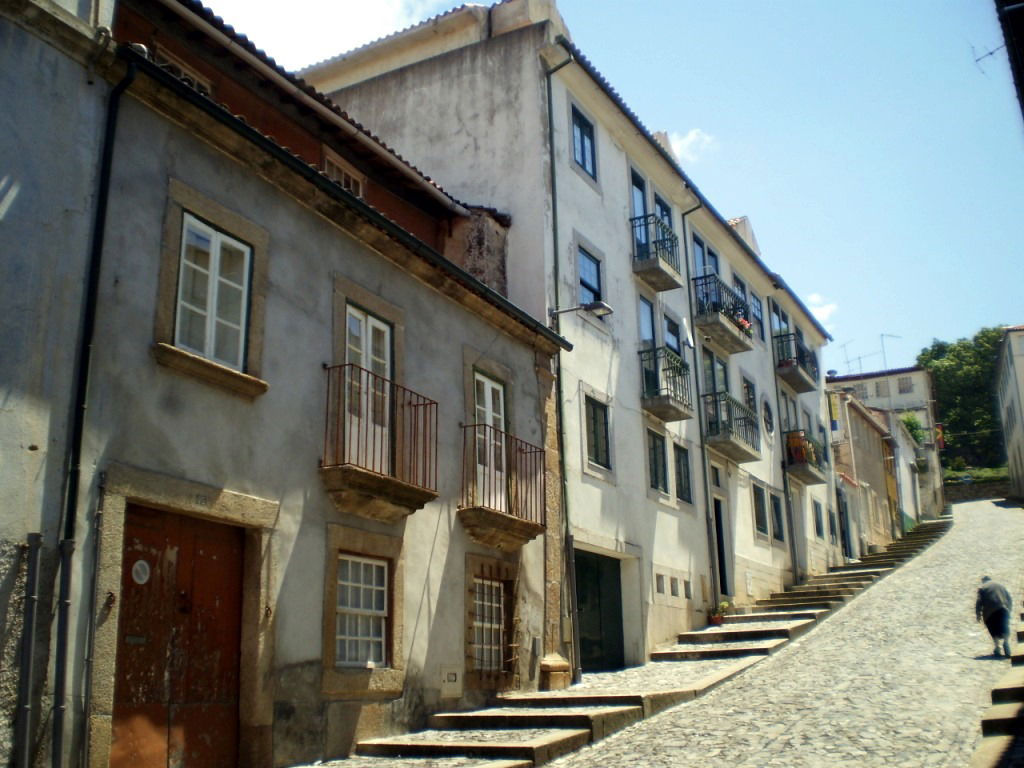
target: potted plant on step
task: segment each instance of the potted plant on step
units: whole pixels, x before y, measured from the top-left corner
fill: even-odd
[[[709,623],[716,625],[720,625],[723,623],[725,615],[729,608],[731,607],[729,601],[723,600],[718,605],[709,615]]]

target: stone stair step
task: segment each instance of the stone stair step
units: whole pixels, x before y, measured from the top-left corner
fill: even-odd
[[[1013,702],[1024,702],[1024,667],[1013,667],[1000,679],[992,690],[991,695],[993,704]]]
[[[764,622],[755,622],[753,626],[741,626],[713,625],[700,630],[681,633],[676,637],[679,645],[737,642],[775,638],[793,639],[815,623],[811,620],[791,621],[777,620],[773,626],[764,626]]]
[[[589,729],[592,742],[644,718],[643,705],[623,706],[576,705],[557,707],[534,707],[508,706],[468,712],[439,713],[431,716],[428,723],[431,728],[441,730],[517,729],[530,728],[558,728]]]
[[[982,738],[969,763],[969,768],[1006,768],[1013,763],[1006,762],[1004,756],[1016,746],[1017,737],[1010,735],[995,735]]]
[[[540,765],[580,748],[590,742],[590,731],[586,729],[556,728],[529,728],[525,729],[501,729],[454,731],[432,729],[404,735],[365,740],[357,743],[356,754],[395,757],[416,756],[420,757],[441,756],[455,756],[528,760],[535,765]]]
[[[810,584],[798,584],[786,587],[784,591],[780,592],[771,592],[772,596],[777,595],[781,597],[794,597],[798,595],[811,595],[815,597],[822,596],[836,595],[844,597],[850,597],[860,592],[860,588],[856,587],[840,586],[832,584],[824,584],[820,585]]]
[[[844,565],[830,566],[829,572],[834,574],[858,572],[867,572],[883,574],[889,573],[893,568],[889,566],[876,566],[864,564],[857,562],[853,562]]]
[[[477,758],[456,756],[448,757],[433,757],[402,757],[402,768],[532,768],[533,764],[530,760]],[[380,757],[360,755],[352,755],[344,759],[344,768],[393,768],[394,760],[389,757]],[[342,765],[332,761],[331,765]]]
[[[878,577],[871,575],[867,576],[853,573],[851,574],[826,574],[813,576],[805,582],[805,585],[822,586],[858,586],[856,587],[868,586],[876,581]]]
[[[640,707],[645,718],[677,704],[692,700],[697,696],[694,688],[640,692],[577,690],[550,692],[511,693],[501,694],[494,701],[502,707],[548,708],[554,709],[590,706],[617,707]]]
[[[865,565],[870,565],[874,567],[885,568],[897,568],[911,558],[907,557],[886,557],[886,558],[867,560],[860,560]]]
[[[770,638],[758,641],[742,642],[724,642],[715,644],[675,646],[665,649],[651,652],[651,661],[675,661],[691,659],[729,658],[750,655],[768,655],[787,643],[787,638]]]
[[[760,599],[754,602],[759,611],[791,610],[798,608],[802,609],[811,608],[833,610],[844,603],[845,599],[833,598],[809,597],[788,597],[784,598]]]
[[[1024,734],[1024,703],[1020,702],[1005,703],[995,704],[983,713],[981,723],[982,732],[985,736],[1000,734]]]
[[[821,589],[799,589],[791,591],[777,592],[770,593],[769,598],[774,601],[793,600],[816,600],[845,601],[857,594],[858,590],[825,588]]]
[[[749,622],[789,620],[789,621],[807,619],[818,621],[831,612],[827,609],[817,608],[810,608],[804,609],[796,608],[791,610],[783,609],[776,611],[761,611],[739,614],[731,614],[724,617],[724,624],[729,624]]]

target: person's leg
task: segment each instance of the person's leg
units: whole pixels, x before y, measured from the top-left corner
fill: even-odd
[[[985,624],[994,644],[993,655],[997,656],[1000,655],[1000,640],[1003,636],[1003,625],[1008,619],[1008,613],[1005,619],[1001,614],[1006,614],[1005,610],[1001,612],[997,611],[984,618]]]
[[[1004,610],[1001,611],[1002,617],[1002,624],[1001,628],[1002,634],[1002,645],[1005,656],[1009,658],[1011,654],[1009,641],[1010,639],[1010,616],[1008,611]]]

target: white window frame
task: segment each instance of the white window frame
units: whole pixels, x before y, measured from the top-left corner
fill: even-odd
[[[213,94],[213,85],[211,80],[189,65],[182,59],[161,47],[156,47],[153,52],[153,60],[155,64],[174,76],[187,82],[198,92],[203,95],[212,98]]]
[[[335,611],[335,629],[334,634],[336,667],[372,667],[386,665],[388,660],[388,630],[390,599],[389,587],[390,581],[389,564],[387,560],[343,553],[338,553],[336,577],[337,589]],[[343,581],[342,570],[343,561],[349,563],[349,574],[353,564],[360,566],[360,571],[367,565],[374,569],[381,569],[383,576],[383,584],[369,584],[351,577]],[[383,595],[383,608],[362,606],[362,599],[368,589],[372,596]],[[378,653],[356,653],[354,658],[348,658],[347,647],[349,643],[356,643],[358,649],[360,644],[367,644],[366,650],[380,648]],[[342,626],[343,617],[355,617],[360,627],[360,632],[352,633]],[[360,589],[360,605],[342,604],[351,602],[344,595],[352,594],[351,589]],[[369,633],[361,632],[364,625],[369,627]]]
[[[365,199],[366,177],[335,152],[326,147],[324,148],[323,167],[324,173],[348,192],[357,198]]]
[[[248,335],[249,305],[252,277],[253,252],[251,246],[227,233],[208,224],[186,210],[183,215],[181,245],[178,270],[178,286],[175,308],[175,346],[240,372],[244,369]],[[243,277],[244,283],[240,285],[221,276],[221,263],[222,249],[226,244],[241,251],[244,256]],[[191,311],[205,316],[204,343],[202,348],[190,345],[183,338],[183,311]],[[241,317],[234,322],[220,318],[220,291],[222,282],[241,291],[240,306]],[[187,270],[194,270],[207,276],[207,283],[204,308],[186,301],[184,296]],[[210,244],[208,270],[186,259],[189,241],[190,230],[209,239]],[[215,353],[217,342],[217,332],[219,323],[238,331],[238,341],[233,359],[218,357]]]

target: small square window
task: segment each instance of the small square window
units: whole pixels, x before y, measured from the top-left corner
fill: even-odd
[[[656,574],[656,592],[659,594],[665,594],[665,578],[663,574]]]
[[[721,475],[719,467],[712,465],[711,470],[711,477],[712,485],[715,487],[722,488],[721,479]]]
[[[689,453],[685,447],[678,445],[674,445],[675,480],[676,484],[675,492],[677,498],[688,503],[692,501],[691,476]]]
[[[664,437],[652,431],[648,431],[648,459],[651,489],[668,493],[668,487]]]
[[[156,48],[153,53],[153,60],[155,64],[176,77],[182,80],[196,91],[205,96],[212,97],[213,91],[212,81],[187,64],[183,60],[161,48]]]
[[[573,157],[576,164],[592,178],[596,180],[596,152],[594,138],[594,126],[574,105],[571,110],[572,116],[573,148]]]
[[[904,377],[899,377],[897,381],[898,385],[898,392],[901,394],[908,394],[913,392],[913,379],[909,375]]]
[[[348,163],[332,152],[327,152],[324,158],[324,173],[343,188],[354,196],[360,198],[364,197],[366,177]]]
[[[589,461],[607,469],[611,469],[610,455],[608,406],[588,396],[585,400],[585,412],[587,451],[587,456]]]
[[[671,596],[675,597],[679,597],[679,579],[676,577],[670,577],[670,592]]]
[[[889,383],[887,380],[875,381],[875,397],[888,397],[890,392]]]

